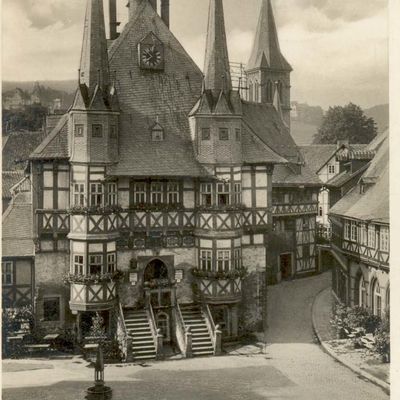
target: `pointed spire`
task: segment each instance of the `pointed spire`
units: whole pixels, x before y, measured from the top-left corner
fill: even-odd
[[[217,96],[221,90],[225,91],[226,93],[232,90],[232,84],[230,72],[229,60],[224,19],[223,0],[210,0],[208,26],[206,46],[205,65],[204,71],[205,77],[205,89],[210,90]]]
[[[104,90],[108,87],[110,80],[107,47],[103,6],[103,0],[87,0],[87,6],[85,20],[83,42],[80,65],[80,84],[87,86],[90,98],[92,96],[97,85]]]
[[[276,26],[272,7],[271,0],[262,0],[261,9],[256,33],[250,58],[248,62],[247,69],[248,70],[259,68],[267,68],[291,71],[291,67],[282,54],[280,48]]]

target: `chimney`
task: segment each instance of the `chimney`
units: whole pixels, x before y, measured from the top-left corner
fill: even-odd
[[[117,20],[117,9],[116,0],[109,0],[109,18],[110,40],[115,40],[119,35],[117,32],[117,28],[120,24]]]
[[[170,23],[170,0],[161,0],[161,17],[164,22],[169,29]]]

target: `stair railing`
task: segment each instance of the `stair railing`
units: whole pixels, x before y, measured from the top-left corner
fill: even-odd
[[[177,342],[179,348],[183,356],[186,358],[192,357],[192,334],[189,327],[186,328],[181,311],[179,304],[177,303],[173,310],[174,320],[175,324],[175,335]]]
[[[149,322],[150,327],[152,334],[153,340],[155,345],[156,353],[156,357],[158,358],[162,358],[163,354],[163,336],[160,329],[157,328],[153,308],[148,300],[146,307],[146,311]]]
[[[131,340],[129,336],[126,328],[124,315],[121,303],[119,301],[118,305],[117,324],[117,339],[121,353],[123,362],[127,362],[129,360],[131,347]]]
[[[212,339],[214,355],[220,355],[222,351],[222,333],[219,325],[215,325],[210,309],[208,305],[209,304],[202,304],[202,312]]]

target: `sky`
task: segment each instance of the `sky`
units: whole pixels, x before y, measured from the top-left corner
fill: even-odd
[[[292,79],[292,99],[312,105],[319,105],[326,109],[330,106],[346,104],[351,101],[365,108],[388,102],[388,11],[387,0],[272,0],[282,52],[293,68]],[[79,62],[86,0],[3,0],[2,35],[2,58],[3,80],[22,81],[76,79]],[[203,64],[209,0],[171,0],[171,30],[202,69]],[[224,0],[225,15],[230,61],[246,63],[250,54],[260,8],[261,0]],[[128,0],[118,0],[118,14],[122,30],[129,13],[125,6]]]

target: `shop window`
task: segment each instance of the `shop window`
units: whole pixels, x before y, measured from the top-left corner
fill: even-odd
[[[102,138],[103,136],[103,128],[101,124],[93,124],[92,127],[92,137],[98,138]]]
[[[118,196],[117,183],[113,182],[114,183],[109,183],[108,182],[107,187],[108,195],[107,193],[108,201],[108,205],[117,205],[118,201]]]
[[[99,183],[91,183],[90,186],[90,190],[91,194],[90,199],[90,205],[93,206],[102,206],[103,204],[104,191],[103,184]]]
[[[210,128],[202,128],[201,131],[201,140],[203,141],[207,141],[211,139],[211,133]]]
[[[60,319],[60,298],[58,297],[51,297],[47,298],[44,298],[43,303],[43,320],[47,322],[52,322],[59,321]]]
[[[6,262],[2,262],[2,285],[12,285],[14,282],[13,266],[13,262],[12,261],[8,261]]]
[[[202,183],[200,187],[200,193],[201,201],[201,205],[206,206],[211,206],[212,204],[212,184],[210,183]]]
[[[167,185],[167,193],[168,203],[171,204],[178,204],[179,202],[179,183],[175,182],[169,182]]]
[[[232,253],[228,250],[218,250],[217,253],[217,270],[220,272],[225,271],[229,271],[230,269],[230,253]]]
[[[220,128],[219,131],[219,140],[224,141],[228,141],[229,139],[229,132],[227,128]]]
[[[201,250],[200,253],[200,263],[201,269],[207,271],[211,271],[212,269],[212,251],[210,250]]]
[[[83,275],[84,273],[84,256],[82,255],[74,255],[73,272],[76,275]]]
[[[90,275],[94,275],[101,274],[102,272],[103,260],[103,256],[101,255],[90,255],[89,258],[89,271]]]
[[[147,202],[146,201],[146,183],[144,182],[136,182],[134,185],[134,200],[135,204],[139,204]]]
[[[230,204],[230,184],[228,183],[217,183],[217,204],[221,206],[228,205]]]

